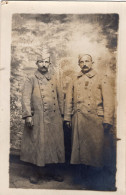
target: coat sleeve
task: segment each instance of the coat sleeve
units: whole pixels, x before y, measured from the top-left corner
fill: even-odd
[[[63,112],[64,108],[64,97],[61,85],[60,86],[60,82],[58,78],[56,78],[56,85],[57,95],[58,103],[61,115],[65,114],[64,113],[64,110]]]
[[[73,87],[74,89],[73,85],[73,81],[72,78],[68,86],[66,94],[65,106],[64,119],[66,121],[71,121],[71,117],[73,110]]]
[[[31,78],[27,78],[24,85],[22,92],[22,118],[25,119],[27,117],[32,116],[31,109],[31,98],[33,87],[32,79]]]
[[[102,89],[103,104],[104,114],[104,119],[103,123],[107,123],[113,125],[114,112],[115,108],[115,103],[114,90],[114,86],[112,86],[112,82],[111,81],[112,79],[106,75],[105,74],[104,78],[103,78],[101,83],[102,85],[101,89]]]

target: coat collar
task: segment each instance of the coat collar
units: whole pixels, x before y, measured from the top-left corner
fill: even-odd
[[[47,78],[45,79],[50,80],[51,78],[51,76],[49,72],[48,72],[45,74],[44,75],[42,74],[37,70],[35,73],[35,75],[38,79],[42,80],[43,78]]]
[[[81,76],[85,75],[90,78],[92,78],[94,75],[95,77],[96,71],[92,69],[93,70],[91,70],[88,72],[84,74],[81,70],[78,74],[77,77],[81,77]]]

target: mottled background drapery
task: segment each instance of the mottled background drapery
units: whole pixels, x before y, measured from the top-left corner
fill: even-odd
[[[54,71],[56,71],[60,79],[63,80],[67,74],[74,72],[79,70],[78,63],[78,54],[83,53],[88,53],[92,55],[94,62],[94,67],[102,74],[106,72],[112,78],[113,86],[114,87],[115,80],[116,76],[116,62],[114,61],[117,56],[118,29],[119,19],[118,14],[14,14],[12,18],[12,34],[11,57],[11,76],[10,80],[11,84],[11,97],[10,101],[11,105],[10,112],[11,110],[11,137],[10,135],[11,148],[16,149],[20,149],[20,145],[22,136],[23,126],[23,122],[21,114],[21,92],[24,81],[26,76],[33,73],[36,68],[36,62],[37,58],[40,54],[43,46],[47,46],[49,48],[51,55],[51,61]],[[110,62],[110,58],[112,58],[111,64]]]

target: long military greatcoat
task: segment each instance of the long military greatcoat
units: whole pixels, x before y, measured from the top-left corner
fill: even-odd
[[[103,159],[104,132],[102,122],[112,124],[113,122],[114,105],[113,92],[109,80],[106,75],[102,80],[93,69],[91,71],[85,74],[81,72],[73,79],[69,85],[66,97],[65,114],[64,120],[68,121],[72,121],[72,145],[71,164],[82,164],[94,166],[102,166],[104,162],[103,163]]]
[[[53,75],[52,78],[48,72],[44,77],[39,71],[36,71],[34,76],[28,77],[25,83],[23,90],[22,103],[23,115],[23,119],[29,116],[32,116],[34,126],[31,128],[25,126],[23,134],[22,142],[21,147],[21,160],[35,164],[39,166],[43,166],[50,163],[64,163],[64,140],[62,124],[61,112],[60,108],[62,108],[62,98],[60,98],[60,92],[57,81]]]

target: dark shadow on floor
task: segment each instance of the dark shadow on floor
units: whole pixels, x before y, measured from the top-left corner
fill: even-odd
[[[41,175],[42,175],[41,179],[38,184],[32,184],[29,182],[29,178],[32,172],[32,164],[20,161],[20,159],[19,155],[10,155],[10,167],[9,171],[10,179],[10,188],[14,188],[33,189],[52,189],[73,190],[87,190],[108,191],[116,191],[115,184],[115,175],[116,171],[114,170],[108,170],[105,166],[104,169],[97,169],[90,167],[78,165],[74,165],[64,164],[59,164],[55,165],[59,173],[64,177],[64,181],[63,182],[59,182],[52,180],[54,179],[49,179],[45,177],[45,172],[52,167],[50,166],[52,165],[46,166],[46,170],[44,167],[42,170]]]

